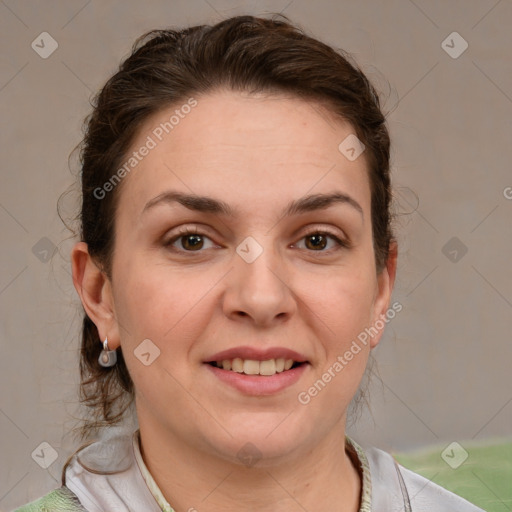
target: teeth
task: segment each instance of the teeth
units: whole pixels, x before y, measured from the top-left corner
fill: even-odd
[[[264,361],[260,362],[259,367],[259,373],[262,375],[274,375],[276,372],[276,363],[274,359],[270,359],[272,360]]]
[[[256,375],[260,373],[260,364],[258,361],[252,360],[244,360],[243,366],[243,370],[245,374],[250,375]]]
[[[238,373],[243,373],[244,369],[244,364],[243,360],[239,358],[235,358],[232,362],[232,371],[234,371]]]
[[[294,365],[294,360],[281,358],[277,359],[271,359],[264,361],[251,360],[247,359],[236,358],[232,360],[224,360],[215,362],[215,365],[219,368],[249,375],[256,375],[271,376],[289,369]]]

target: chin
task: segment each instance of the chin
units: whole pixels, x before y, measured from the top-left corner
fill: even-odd
[[[295,453],[310,449],[310,445],[314,444],[314,430],[312,424],[309,429],[305,424],[292,419],[293,413],[288,416],[289,412],[270,413],[259,412],[255,413],[246,413],[240,416],[233,417],[229,423],[223,423],[232,437],[225,435],[216,440],[208,439],[216,453],[226,460],[249,467],[269,467],[287,457],[293,457]]]

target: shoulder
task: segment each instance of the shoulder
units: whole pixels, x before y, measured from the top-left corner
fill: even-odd
[[[76,495],[87,511],[94,512],[140,510],[147,512],[161,512],[161,509],[147,485],[142,474],[135,456],[136,433],[122,426],[120,427],[110,427],[101,433],[100,438],[76,451],[65,466],[63,470],[63,483]]]
[[[36,500],[24,505],[21,507],[14,510],[13,512],[86,512],[75,494],[71,490],[64,486],[54,490]]]
[[[424,477],[402,466],[388,453],[375,447],[364,449],[370,467],[372,490],[372,509],[377,510],[394,510],[394,508],[385,508],[399,506],[404,510],[404,503],[408,503],[411,510],[417,511],[442,512],[484,512],[483,510],[459,496],[436,484]]]

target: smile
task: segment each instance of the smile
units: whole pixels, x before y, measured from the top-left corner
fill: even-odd
[[[298,382],[304,374],[308,372],[311,363],[306,355],[285,347],[264,347],[253,345],[233,347],[210,355],[203,359],[204,367],[210,371],[216,382],[220,382],[248,396],[267,396],[276,394],[284,391]]]
[[[289,359],[280,358],[261,361],[250,359],[233,358],[235,359],[225,359],[218,361],[208,363],[218,368],[229,371],[249,375],[272,376],[277,373],[281,373],[296,367],[302,363]]]

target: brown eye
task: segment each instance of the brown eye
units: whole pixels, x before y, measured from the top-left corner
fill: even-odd
[[[305,239],[305,247],[310,251],[322,253],[329,253],[338,249],[349,247],[349,243],[341,239],[333,233],[321,231],[315,231],[305,235],[301,241]],[[334,241],[334,246],[326,249],[330,240]]]
[[[182,243],[182,247],[187,250],[194,250],[202,248],[203,244],[202,238],[200,235],[192,234],[193,235],[188,235],[179,237],[183,239]]]
[[[211,240],[203,234],[189,229],[184,229],[163,244],[165,247],[169,247],[178,252],[202,252],[202,249],[205,248],[205,240]],[[175,244],[179,241],[181,241],[176,247]]]
[[[306,246],[311,249],[324,249],[327,244],[327,239],[325,235],[319,233],[319,234],[308,235],[305,239],[310,241],[312,243],[308,244],[306,241]]]

